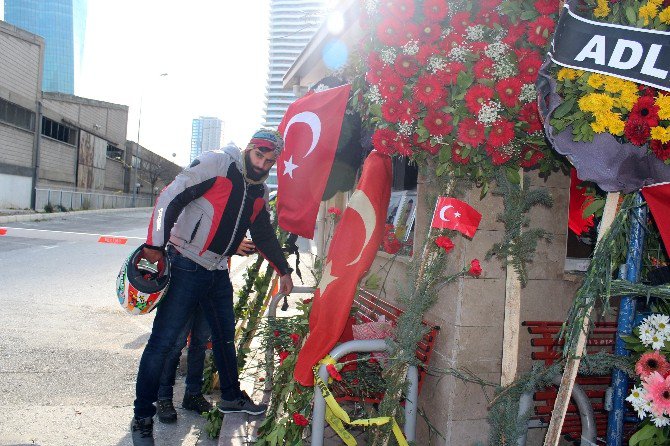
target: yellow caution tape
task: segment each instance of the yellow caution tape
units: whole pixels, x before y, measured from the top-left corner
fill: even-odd
[[[326,420],[331,427],[344,442],[348,446],[357,446],[356,440],[346,429],[344,424],[355,426],[380,426],[388,423],[392,423],[392,429],[399,446],[408,446],[408,443],[403,434],[395,419],[391,417],[381,417],[362,419],[351,421],[349,416],[336,400],[326,384],[318,374],[318,370],[321,365],[335,365],[336,361],[329,354],[314,367],[315,383],[320,389],[326,403],[326,411],[325,416]]]

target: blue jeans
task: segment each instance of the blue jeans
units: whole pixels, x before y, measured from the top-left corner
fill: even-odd
[[[235,400],[241,396],[234,341],[235,321],[233,306],[233,290],[227,269],[210,271],[170,249],[169,254],[171,262],[171,281],[168,291],[158,307],[151,334],[140,361],[136,385],[136,398],[134,402],[134,412],[136,418],[152,417],[156,411],[153,403],[157,400],[161,376],[168,356],[188,321],[200,305],[212,331],[213,352],[215,363],[219,373],[222,399]]]
[[[194,314],[179,335],[176,343],[168,355],[160,380],[158,395],[158,400],[172,400],[177,368],[183,349],[186,345],[189,333],[191,337],[188,349],[187,362],[186,386],[185,395],[198,395],[202,393],[203,375],[206,347],[211,333],[201,307],[198,305]]]

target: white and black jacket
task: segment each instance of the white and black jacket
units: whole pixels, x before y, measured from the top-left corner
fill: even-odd
[[[227,257],[234,254],[248,229],[256,247],[281,276],[291,271],[284,257],[271,223],[267,205],[268,189],[265,184],[252,184],[245,180],[241,152],[235,145],[228,145],[224,149],[203,153],[176,177],[160,194],[157,198],[148,232],[147,244],[162,249],[169,241],[181,254],[208,269],[227,269]]]

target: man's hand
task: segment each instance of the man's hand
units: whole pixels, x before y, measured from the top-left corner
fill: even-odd
[[[280,276],[279,281],[279,293],[281,293],[285,295],[289,295],[291,292],[293,288],[293,284],[291,276],[291,273]]]
[[[145,247],[142,251],[141,257],[145,259],[151,263],[162,262],[164,255],[161,250],[153,249]]]
[[[252,240],[247,238],[243,238],[241,242],[237,249],[236,254],[242,256],[247,256],[254,253],[256,250],[255,246]]]

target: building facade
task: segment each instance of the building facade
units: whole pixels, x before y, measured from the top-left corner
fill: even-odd
[[[11,24],[42,37],[46,41],[43,83],[42,90],[50,92],[59,92],[74,95],[75,78],[80,66],[85,36],[87,5],[86,0],[4,0],[5,8],[5,20]]]
[[[191,150],[190,157],[190,163],[202,153],[211,150],[215,150],[221,148],[221,141],[223,137],[223,129],[224,125],[223,121],[215,117],[202,117],[193,119],[192,124]]]

